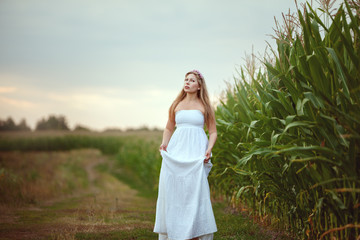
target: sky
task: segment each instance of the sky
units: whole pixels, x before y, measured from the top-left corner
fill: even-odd
[[[157,0],[152,1],[134,0],[0,0],[0,120],[11,116],[17,124],[23,117],[33,130],[39,120],[50,115],[65,116],[71,129],[78,124],[100,131],[109,128],[127,128],[144,126],[162,128],[166,125],[168,108],[182,88],[185,73],[196,68],[204,75],[211,100],[215,102],[220,94],[226,87],[225,81],[231,82],[239,66],[244,64],[245,53],[263,53],[268,42],[273,46],[275,42],[269,35],[273,34],[274,18],[281,19],[281,13],[296,9],[293,0],[259,0],[255,1],[241,0],[226,0],[222,1],[208,0]]]

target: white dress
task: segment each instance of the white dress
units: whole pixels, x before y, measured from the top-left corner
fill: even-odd
[[[167,151],[161,151],[162,159],[163,157],[160,174],[159,185],[154,232],[159,233],[159,239],[164,240],[183,240],[198,237],[202,240],[213,240],[213,234],[217,229],[210,199],[210,192],[207,177],[212,166],[211,162],[204,164],[205,154],[208,144],[208,140],[203,128],[204,126],[204,117],[201,111],[197,110],[180,110],[175,113],[176,129],[167,145]]]

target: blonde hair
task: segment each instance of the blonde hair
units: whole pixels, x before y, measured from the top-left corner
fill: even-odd
[[[209,98],[209,96],[205,82],[205,80],[200,72],[196,70],[194,70],[185,74],[185,79],[189,74],[193,74],[195,75],[199,85],[200,89],[197,93],[198,99],[199,97],[201,101],[204,106],[205,110],[204,117],[207,128],[210,121],[210,120],[214,120],[213,118],[212,109]],[[175,111],[175,109],[180,102],[186,97],[186,92],[182,89],[171,105],[169,111],[169,119],[174,119]]]

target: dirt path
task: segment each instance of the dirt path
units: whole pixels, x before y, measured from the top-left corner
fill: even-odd
[[[137,192],[108,173],[100,168],[99,165],[106,166],[110,161],[106,156],[102,156],[95,155],[94,157],[86,160],[85,168],[88,179],[88,187],[84,190],[80,190],[71,195],[45,201],[35,206],[31,206],[20,209],[9,210],[6,214],[0,214],[2,220],[0,220],[0,239],[156,239],[156,235],[152,233],[155,207],[155,200],[144,198],[138,196]],[[132,238],[138,236],[142,235],[146,238],[134,238]]]

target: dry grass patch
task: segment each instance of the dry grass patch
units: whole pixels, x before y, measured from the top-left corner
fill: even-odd
[[[98,164],[107,165],[111,162],[97,150],[79,150],[66,152],[30,152],[26,153],[16,152],[1,153],[0,167],[17,176],[21,181],[12,184],[12,188],[0,188],[6,193],[10,193],[5,197],[1,196],[3,211],[0,212],[0,239],[78,239],[87,236],[101,234],[106,235],[115,232],[145,232],[152,234],[155,206],[155,200],[145,200],[137,195],[137,191],[124,184],[109,173],[98,168]],[[35,178],[29,177],[29,172],[34,172],[39,176]]]
[[[58,197],[67,195],[86,189],[88,185],[88,174],[86,171],[86,165],[95,159],[100,158],[100,153],[95,150],[82,151],[81,157],[79,154],[79,149],[78,151],[60,152],[0,152],[0,208],[17,207],[29,204],[34,204]]]

